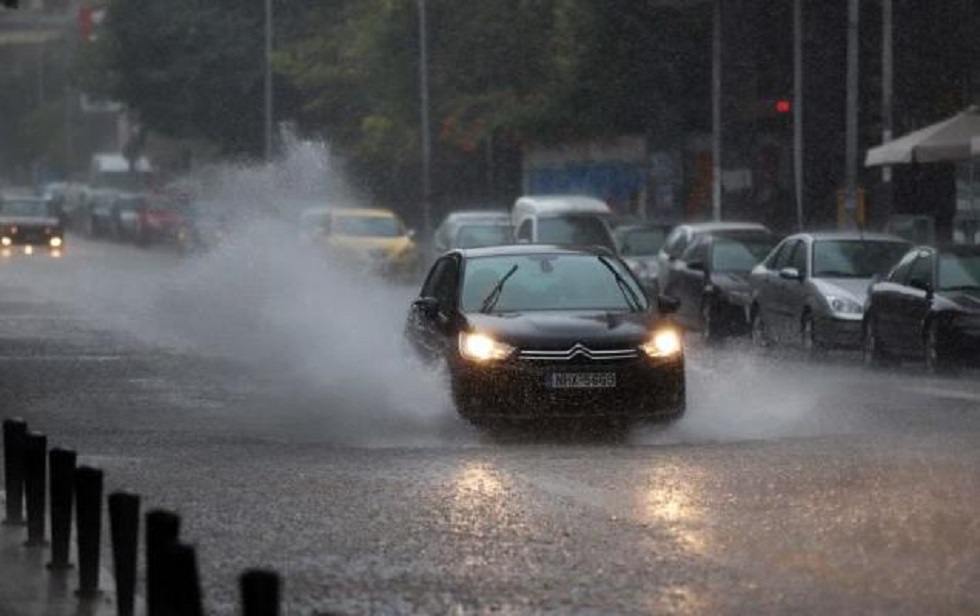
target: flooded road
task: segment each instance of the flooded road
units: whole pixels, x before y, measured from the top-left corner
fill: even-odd
[[[197,546],[206,603],[212,613],[235,613],[237,575],[249,566],[272,567],[284,575],[286,613],[483,613],[718,613],[805,612],[974,613],[980,609],[980,533],[975,514],[980,498],[980,379],[976,373],[930,377],[914,366],[871,372],[846,353],[817,364],[792,355],[760,356],[743,343],[712,349],[688,345],[688,413],[675,424],[639,427],[623,435],[541,430],[528,433],[488,434],[459,421],[449,405],[441,375],[408,359],[399,336],[412,287],[393,287],[326,265],[284,229],[264,226],[212,255],[186,258],[168,250],[71,240],[63,259],[11,259],[0,262],[0,398],[5,416],[22,415],[54,445],[76,448],[83,462],[105,469],[107,490],[126,489],[143,495],[145,508],[172,508],[184,517],[183,539]]]

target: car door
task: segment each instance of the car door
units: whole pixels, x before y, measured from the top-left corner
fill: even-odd
[[[706,235],[695,239],[684,253],[674,261],[671,275],[664,291],[665,295],[672,296],[680,300],[680,306],[677,313],[678,317],[684,325],[690,328],[698,328],[700,324],[700,311],[705,283],[705,270],[708,264],[708,252],[709,242]]]
[[[901,349],[907,354],[913,354],[921,350],[923,325],[932,303],[932,291],[935,287],[936,256],[933,250],[923,249],[918,254],[910,269],[907,284],[902,286],[900,291],[896,296],[895,317],[896,341],[901,343]]]
[[[798,310],[804,296],[804,286],[800,279],[787,278],[784,274],[788,268],[793,268],[801,264],[805,267],[805,258],[806,242],[802,239],[792,239],[775,264],[774,270],[769,287],[770,296],[767,305],[768,310],[766,318],[771,331],[781,340],[792,340],[798,332]]]
[[[789,254],[796,240],[792,239],[786,239],[776,246],[767,258],[752,270],[750,277],[750,287],[753,303],[757,306],[760,316],[768,325],[773,318],[772,311],[772,306],[775,299],[776,287],[775,282],[778,278],[778,272],[788,261]]]
[[[419,296],[411,305],[406,334],[415,349],[423,358],[430,361],[444,356],[450,349],[454,341],[458,292],[459,270],[459,256],[454,254],[442,257],[433,266],[423,285]]]
[[[886,279],[872,286],[872,291],[870,297],[870,306],[875,325],[875,330],[879,343],[886,349],[898,349],[904,346],[900,326],[899,308],[901,296],[906,292],[908,279],[912,265],[918,257],[919,251],[911,251],[904,256],[888,275]]]
[[[675,267],[675,262],[687,248],[692,240],[692,232],[690,228],[686,226],[681,226],[674,229],[666,240],[662,249],[658,255],[658,289],[666,288]]]

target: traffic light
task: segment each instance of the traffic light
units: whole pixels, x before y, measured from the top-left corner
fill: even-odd
[[[789,99],[783,98],[779,98],[774,103],[774,109],[777,114],[789,114],[791,111],[791,103]]]

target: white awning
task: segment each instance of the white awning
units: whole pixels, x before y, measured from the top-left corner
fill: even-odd
[[[917,162],[921,163],[966,160],[973,156],[973,140],[980,137],[980,110],[975,105],[948,119],[915,131],[901,137],[868,150],[864,166],[879,166]]]

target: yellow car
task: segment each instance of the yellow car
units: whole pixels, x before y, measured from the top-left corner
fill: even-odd
[[[387,209],[373,208],[339,208],[328,210],[322,219],[320,235],[328,250],[350,257],[383,275],[394,278],[413,279],[417,276],[420,260],[419,250],[414,238],[414,231],[407,228],[397,214]]]

